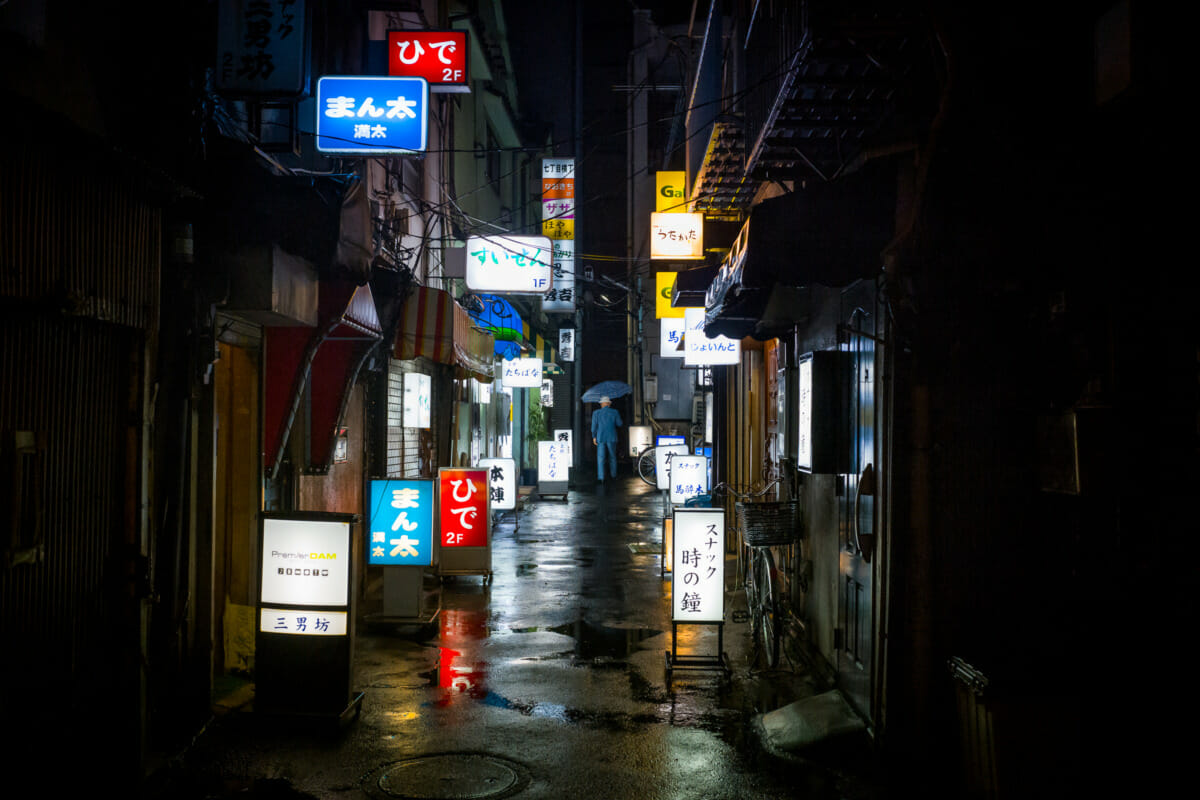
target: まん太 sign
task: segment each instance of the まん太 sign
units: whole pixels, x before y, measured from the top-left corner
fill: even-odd
[[[469,289],[480,291],[513,294],[543,294],[551,288],[553,257],[551,242],[547,237],[531,236],[503,236],[473,237],[467,239],[465,280]]]
[[[489,485],[488,472],[483,469],[466,469],[444,468],[439,471],[440,545],[445,548],[466,547],[487,547],[489,543]]]
[[[399,154],[425,151],[427,141],[428,83],[422,78],[373,76],[325,76],[318,79],[317,97],[316,144],[319,152],[349,155],[364,154]]]
[[[432,480],[396,480],[383,479],[371,481],[368,563],[374,565],[431,565],[432,559],[434,494]]]
[[[393,76],[420,77],[428,82],[432,93],[469,91],[467,31],[463,30],[391,30],[387,32],[388,52],[388,75]]]

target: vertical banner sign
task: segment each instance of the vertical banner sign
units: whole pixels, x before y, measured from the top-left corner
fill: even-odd
[[[628,429],[630,452],[631,457],[639,457],[642,451],[650,447],[652,442],[652,430],[650,426],[630,426]]]
[[[683,504],[688,500],[699,495],[704,494],[708,491],[708,459],[702,455],[676,455],[671,459],[670,470],[669,501],[673,504]]]
[[[316,111],[316,143],[318,151],[325,153],[351,155],[382,154],[405,154],[425,151],[427,145],[428,101],[428,84],[421,78],[374,76],[324,76],[318,79]]]
[[[404,373],[403,378],[403,415],[402,420],[405,427],[429,429],[431,425],[431,399],[432,391],[431,376],[423,373]]]
[[[685,320],[681,317],[661,317],[660,322],[660,358],[685,358],[685,352],[683,346],[684,342]]]
[[[661,490],[670,490],[670,477],[673,459],[678,456],[687,456],[689,447],[685,444],[659,445],[655,450],[656,468],[656,480],[657,488]]]
[[[560,359],[565,362],[574,362],[574,356],[575,334],[575,329],[559,329],[559,343],[558,350]]]
[[[572,429],[556,429],[553,433],[553,439],[558,445],[564,449],[568,463],[572,462],[573,456]]]
[[[574,159],[553,158],[542,160],[542,233],[554,241],[554,286],[543,294],[542,311],[555,313],[573,313],[575,308],[576,290],[574,278],[575,272],[575,194]]]
[[[568,447],[558,441],[539,441],[538,446],[538,482],[542,484],[565,482],[569,480],[569,469],[571,461],[568,452]]]
[[[428,81],[431,93],[469,92],[468,55],[467,31],[463,30],[389,30],[387,34],[388,56],[388,75],[393,76],[420,77]]]
[[[685,190],[686,182],[686,171],[657,171],[656,176],[656,212],[667,213],[688,212]]]
[[[678,508],[673,511],[672,599],[672,620],[676,622],[707,623],[722,622],[724,618],[724,511],[720,509],[698,509]]]
[[[543,408],[552,408],[554,404],[553,387],[553,382],[548,378],[543,378],[540,391],[540,403]]]
[[[381,479],[370,481],[370,511],[368,563],[372,565],[414,565],[427,566],[432,564],[434,528],[434,493],[432,480],[403,480]]]
[[[489,528],[489,483],[487,471],[483,469],[464,469],[444,468],[439,471],[439,495],[441,546],[445,548],[474,547],[488,547],[490,543]]]
[[[488,473],[489,501],[492,510],[505,511],[515,509],[518,491],[516,482],[517,474],[514,460],[503,458],[486,458],[480,460],[479,466]]]
[[[802,469],[811,470],[813,465],[812,431],[813,417],[813,359],[807,358],[799,361],[797,368],[797,401],[798,405],[797,424],[797,465]]]
[[[307,90],[308,32],[305,0],[219,0],[218,13],[216,89],[230,94],[275,95],[297,95]]]

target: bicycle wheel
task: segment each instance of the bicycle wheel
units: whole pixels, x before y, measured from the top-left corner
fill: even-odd
[[[762,649],[761,623],[761,613],[760,592],[756,577],[757,549],[752,547],[746,547],[749,556],[745,562],[743,579],[748,611],[752,646],[755,653]]]
[[[653,487],[657,488],[656,461],[654,453],[656,447],[649,447],[641,452],[638,459],[638,474],[644,482]]]
[[[758,597],[758,611],[756,623],[767,668],[774,668],[778,664],[781,636],[774,579],[776,571],[773,556],[768,548],[755,548],[753,563],[754,567],[754,582]]]

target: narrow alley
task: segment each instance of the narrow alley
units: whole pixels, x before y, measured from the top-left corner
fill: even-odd
[[[482,798],[517,796],[524,798],[868,798],[881,796],[855,767],[868,744],[856,734],[845,735],[797,753],[779,749],[763,734],[761,715],[824,690],[794,653],[784,653],[776,670],[764,669],[755,656],[745,619],[746,597],[735,579],[736,556],[729,554],[723,643],[728,668],[665,669],[671,643],[670,583],[662,568],[663,497],[638,479],[623,477],[608,487],[586,485],[562,498],[533,498],[521,512],[501,516],[494,530],[493,576],[452,576],[441,579],[441,613],[426,629],[384,625],[359,625],[354,687],[364,693],[360,716],[338,731],[254,716],[252,686],[242,686],[222,701],[226,706],[194,744],[161,771],[161,797]],[[717,654],[717,626],[680,626],[678,653]]]

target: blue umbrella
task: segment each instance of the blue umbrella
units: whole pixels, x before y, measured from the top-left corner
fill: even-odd
[[[631,393],[632,390],[629,384],[621,381],[611,380],[607,381],[603,381],[597,384],[585,391],[581,398],[585,402],[599,402],[601,397],[605,396],[614,399]]]

